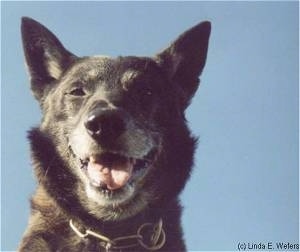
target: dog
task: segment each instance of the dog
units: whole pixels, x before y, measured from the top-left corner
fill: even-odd
[[[209,20],[202,22],[183,33],[164,50],[152,57],[110,57],[104,56],[78,57],[66,49],[54,34],[41,24],[28,17],[23,17],[21,27],[22,38],[25,57],[31,81],[31,89],[40,106],[42,113],[42,119],[39,126],[30,130],[28,136],[31,146],[32,163],[38,183],[36,191],[31,199],[31,213],[28,226],[19,246],[19,251],[176,251],[186,251],[181,224],[181,214],[182,210],[179,197],[191,173],[197,138],[192,135],[187,125],[184,113],[199,85],[199,77],[205,65],[211,28]]]

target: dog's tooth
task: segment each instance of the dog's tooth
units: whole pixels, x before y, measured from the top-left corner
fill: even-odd
[[[129,158],[129,162],[133,164],[134,166],[136,162],[136,159],[131,157]]]
[[[105,195],[108,200],[110,196],[110,191],[106,189],[105,191]]]

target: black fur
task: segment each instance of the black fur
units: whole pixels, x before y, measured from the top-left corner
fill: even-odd
[[[108,58],[78,57],[66,50],[58,39],[46,28],[30,18],[22,18],[22,32],[25,55],[31,77],[31,87],[43,111],[43,117],[40,127],[32,129],[29,133],[33,164],[38,182],[38,188],[31,201],[32,211],[29,224],[19,249],[21,251],[105,251],[99,240],[93,237],[81,238],[69,227],[70,218],[82,229],[87,228],[112,238],[135,234],[140,226],[145,223],[156,223],[161,217],[166,235],[166,242],[158,251],[186,251],[180,221],[181,207],[178,197],[190,175],[196,143],[196,139],[192,137],[186,123],[184,112],[199,85],[198,77],[201,73],[205,64],[210,28],[210,22],[204,22],[187,31],[165,50],[152,58],[144,57],[128,57]],[[91,169],[91,158],[97,158],[96,167],[104,166],[98,159],[110,152],[128,163],[122,163],[122,171],[133,167],[133,182],[129,185],[122,180],[122,186],[108,190],[109,182],[105,182],[106,189],[112,196],[106,199],[101,187],[93,187],[87,182],[90,178],[87,172],[91,170],[98,174],[98,168]],[[87,128],[87,120],[93,120],[97,114],[96,126],[111,125],[106,134],[94,127]],[[136,175],[136,162],[143,162],[142,170],[144,175]],[[142,251],[147,250],[139,245],[126,251]],[[114,124],[119,122],[122,127],[118,127],[118,134],[113,134]],[[131,188],[135,193],[130,194],[127,188]],[[117,170],[113,165],[110,171]],[[150,158],[152,163],[144,162]],[[92,195],[87,190],[92,190]],[[123,194],[126,199],[122,200]]]

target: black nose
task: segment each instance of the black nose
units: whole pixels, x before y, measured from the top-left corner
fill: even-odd
[[[117,110],[105,109],[99,107],[92,110],[89,114],[84,124],[86,128],[88,133],[95,139],[99,141],[113,141],[117,139],[124,131],[126,127],[125,116],[121,110]]]

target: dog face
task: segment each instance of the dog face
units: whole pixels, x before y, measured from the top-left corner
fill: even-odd
[[[55,150],[53,159],[59,160],[60,165],[38,165],[37,176],[51,196],[62,202],[74,202],[87,212],[104,220],[114,220],[127,218],[136,214],[148,206],[177,196],[182,189],[189,175],[192,164],[195,141],[190,135],[184,116],[184,111],[198,87],[198,77],[205,65],[210,27],[208,22],[201,23],[182,35],[165,50],[154,57],[119,57],[115,58],[102,56],[86,57],[78,57],[66,50],[58,39],[42,25],[29,18],[23,18],[22,31],[25,55],[31,78],[31,87],[43,111],[43,118],[39,130]],[[63,191],[67,193],[62,197],[55,194]],[[39,163],[39,157],[33,153],[33,158]]]

